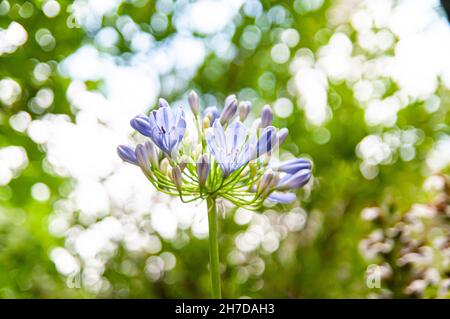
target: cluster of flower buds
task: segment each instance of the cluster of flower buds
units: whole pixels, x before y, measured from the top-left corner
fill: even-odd
[[[172,109],[166,100],[160,98],[157,109],[147,115],[139,115],[131,120],[131,127],[149,139],[143,144],[137,145],[135,149],[122,145],[118,146],[118,154],[126,162],[139,166],[156,189],[167,194],[178,195],[185,202],[203,199],[211,196],[224,198],[238,206],[254,210],[260,209],[266,199],[278,203],[289,203],[295,200],[296,194],[288,191],[299,189],[311,179],[311,163],[308,159],[296,158],[282,162],[276,162],[276,151],[289,135],[286,127],[279,130],[272,126],[273,113],[269,105],[263,107],[260,118],[256,119],[249,128],[244,124],[251,110],[251,103],[247,101],[239,102],[234,94],[226,98],[221,113],[216,106],[207,107],[201,113],[198,94],[193,91],[187,97],[192,114],[186,114],[182,108]]]
[[[363,219],[371,221],[378,225],[369,236],[360,242],[360,249],[365,258],[378,264],[384,288],[382,297],[405,297],[450,298],[450,292],[450,201],[450,181],[448,176],[442,175],[433,175],[427,179],[424,186],[427,191],[432,190],[432,200],[426,204],[414,204],[405,214],[394,214],[387,209],[372,207],[364,209],[362,213]],[[404,287],[398,287],[400,282]]]

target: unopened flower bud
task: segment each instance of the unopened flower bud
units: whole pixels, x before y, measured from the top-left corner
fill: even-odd
[[[250,112],[251,104],[249,101],[242,101],[241,103],[240,101],[238,108],[239,114],[239,118],[241,122],[244,122]]]
[[[288,135],[289,132],[287,128],[281,128],[277,134],[278,140],[277,144],[280,145],[282,145],[286,139]]]
[[[273,113],[270,106],[269,105],[265,105],[261,113],[261,128],[264,128],[270,126],[272,123],[273,117]]]
[[[158,108],[166,107],[170,107],[169,103],[163,98],[159,98],[158,103]]]
[[[281,163],[271,165],[271,168],[277,171],[284,172],[290,174],[294,174],[299,171],[302,170],[306,169],[310,170],[312,166],[310,161],[306,159],[302,158],[295,158],[286,161],[280,162]]]
[[[223,125],[232,119],[235,114],[237,110],[237,100],[235,96],[231,95],[226,98],[224,108],[220,116],[220,123]]]
[[[194,114],[197,115],[199,112],[199,98],[196,92],[192,90],[189,94],[188,97],[188,101],[191,109]]]
[[[172,179],[178,191],[181,191],[182,187],[182,177],[180,168],[178,166],[174,166],[172,169]]]
[[[311,177],[311,170],[307,169],[303,169],[292,175],[288,175],[282,178],[279,183],[277,187],[276,186],[277,190],[286,190],[299,188],[303,186],[308,182]]]
[[[263,175],[258,185],[257,189],[257,193],[264,197],[270,190],[272,186],[273,188],[273,182],[272,182],[275,176],[275,175],[272,170],[267,170]]]
[[[183,172],[187,165],[188,159],[189,158],[185,155],[183,155],[180,159],[180,161],[178,165],[181,171],[182,172]]]
[[[158,168],[159,166],[159,156],[158,151],[155,145],[150,141],[146,141],[144,145],[145,148],[149,158],[150,163],[153,167]]]
[[[165,158],[161,161],[160,166],[160,171],[164,173],[166,175],[167,175],[170,167],[170,163],[168,159],[166,158]]]
[[[146,173],[151,171],[148,153],[146,149],[142,144],[138,144],[135,151],[137,162],[141,169]]]
[[[200,186],[204,186],[206,183],[207,178],[209,174],[210,167],[209,160],[208,156],[205,154],[201,156],[197,165],[197,171],[199,183]]]
[[[125,161],[134,165],[138,165],[138,164],[134,150],[128,146],[124,145],[120,145],[117,147],[117,151],[120,158]]]

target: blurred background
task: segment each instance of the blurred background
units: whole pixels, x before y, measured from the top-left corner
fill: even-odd
[[[439,0],[306,0],[284,1],[254,0],[126,0],[44,0],[28,1],[0,0],[0,298],[205,298],[209,296],[207,221],[204,203],[188,205],[156,192],[136,167],[122,163],[115,152],[117,144],[133,144],[140,139],[128,125],[132,116],[152,109],[160,95],[177,105],[187,105],[187,92],[193,88],[202,95],[202,106],[221,105],[226,95],[234,93],[253,102],[255,116],[266,102],[273,106],[276,126],[291,130],[282,152],[313,159],[315,181],[299,194],[295,204],[269,207],[256,213],[224,206],[220,211],[220,241],[224,297],[279,298],[450,298],[450,27]]]

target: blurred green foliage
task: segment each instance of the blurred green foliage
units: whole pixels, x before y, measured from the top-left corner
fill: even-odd
[[[237,54],[231,59],[209,54],[190,83],[179,90],[160,89],[171,98],[180,98],[189,86],[220,100],[228,94],[236,92],[244,96],[254,96],[254,107],[257,111],[265,103],[271,103],[281,97],[291,98],[295,105],[293,114],[286,118],[276,117],[275,125],[289,127],[290,135],[284,147],[296,156],[307,154],[314,160],[315,185],[310,195],[299,194],[302,206],[309,214],[304,229],[289,234],[278,250],[270,254],[258,250],[251,253],[246,266],[227,266],[222,275],[224,297],[248,296],[258,298],[280,297],[293,298],[361,298],[377,292],[367,287],[365,275],[368,263],[360,253],[359,244],[374,227],[359,217],[365,207],[390,205],[391,214],[404,214],[413,204],[432,200],[421,188],[425,177],[422,173],[425,158],[439,135],[449,134],[449,92],[441,86],[435,94],[441,98],[441,107],[437,112],[427,113],[419,102],[399,111],[396,129],[403,130],[413,128],[420,129],[423,142],[417,145],[415,158],[410,161],[397,160],[387,165],[380,165],[377,177],[368,181],[360,172],[360,160],[355,151],[359,142],[367,135],[385,132],[383,127],[367,127],[363,112],[346,83],[329,83],[328,96],[333,115],[331,120],[319,127],[309,124],[302,109],[286,88],[291,76],[288,63],[278,64],[271,57],[272,46],[282,30],[292,28],[298,30],[301,39],[290,51],[307,48],[314,52],[327,43],[333,32],[326,17],[333,1],[327,1],[314,11],[308,1],[275,1],[263,0],[263,12],[283,8],[283,18],[275,24],[242,14],[242,9],[234,19],[236,24],[232,39]],[[53,236],[48,229],[48,217],[56,200],[65,196],[61,189],[70,186],[70,181],[54,175],[44,166],[45,151],[24,133],[11,129],[9,118],[20,111],[28,111],[34,120],[48,113],[66,114],[73,119],[74,115],[66,98],[66,90],[70,81],[58,73],[58,63],[86,43],[94,43],[94,35],[80,28],[70,28],[68,22],[71,18],[70,1],[57,0],[61,7],[58,17],[50,19],[40,10],[45,1],[1,1],[9,6],[8,12],[0,10],[0,28],[5,29],[15,20],[28,31],[28,41],[13,52],[0,55],[0,79],[9,78],[17,82],[22,90],[20,98],[10,105],[0,103],[0,147],[15,145],[23,147],[28,155],[28,165],[8,184],[0,187],[0,298],[123,297],[150,298],[182,297],[189,298],[209,296],[208,252],[206,240],[197,239],[188,231],[181,231],[182,245],[177,241],[163,241],[163,251],[173,252],[177,261],[175,268],[165,273],[160,280],[150,281],[145,272],[145,263],[151,254],[131,254],[122,247],[107,264],[104,274],[112,288],[97,294],[83,288],[75,289],[67,287],[67,278],[59,274],[49,256],[53,248],[64,245],[64,240]],[[169,23],[165,31],[155,31],[148,22],[157,10],[156,2],[150,1],[141,7],[128,0],[116,12],[102,18],[102,25],[114,27],[118,17],[126,15],[158,41],[163,41],[177,32],[171,21],[172,14],[167,15]],[[235,224],[232,211],[221,223],[221,256],[223,263],[234,249],[236,235],[247,227]],[[50,87],[54,93],[54,101],[50,109],[30,111],[30,100],[41,87]],[[47,202],[38,202],[31,196],[30,189],[37,182],[43,182],[50,187],[52,197]],[[41,61],[51,67],[51,75],[43,82],[36,81],[32,75],[35,65]],[[256,25],[267,27],[257,28],[260,39],[253,48],[242,44],[242,35]],[[36,32],[44,28],[51,33],[57,44],[52,48],[37,43]],[[131,51],[129,43],[122,36],[113,54],[125,59]],[[405,297],[405,282],[386,283],[394,293],[388,297]],[[263,259],[263,271],[257,271],[243,280],[243,271],[260,266]],[[450,276],[448,267],[440,273],[443,278]],[[97,89],[98,83],[88,82],[88,88]],[[391,93],[396,91],[395,83],[388,83]],[[448,228],[448,217],[438,221]],[[29,16],[23,12],[25,6],[34,13]],[[124,264],[133,271],[123,272]],[[283,214],[284,207],[280,207],[278,214]],[[356,34],[349,32],[350,39]],[[196,34],[200,39],[206,35]],[[325,134],[329,139],[320,139]],[[379,227],[390,227],[387,223]]]

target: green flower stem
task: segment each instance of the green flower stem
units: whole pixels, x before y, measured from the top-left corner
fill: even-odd
[[[212,298],[217,299],[221,298],[220,276],[219,261],[219,255],[218,232],[217,212],[215,198],[216,197],[210,196],[207,199],[209,229],[210,267],[212,294],[211,293]]]

